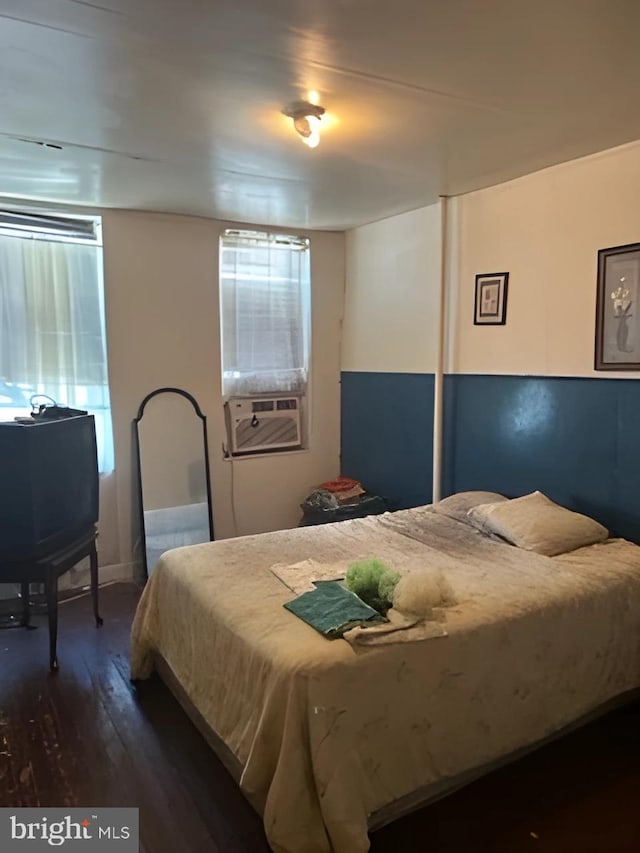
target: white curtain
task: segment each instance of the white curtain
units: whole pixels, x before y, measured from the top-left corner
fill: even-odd
[[[232,235],[223,236],[221,250],[221,292],[223,395],[228,396],[250,396],[256,394],[290,393],[301,394],[306,393],[308,374],[310,293],[309,254],[308,240],[279,238],[274,235]]]
[[[86,410],[95,416],[100,472],[113,470],[113,447],[106,356],[102,272],[102,248],[97,245],[26,238],[0,235],[0,418],[29,413],[29,397],[35,393],[48,395],[60,404]]]

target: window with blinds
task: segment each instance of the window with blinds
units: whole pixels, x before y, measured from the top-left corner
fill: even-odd
[[[60,404],[86,410],[95,416],[100,471],[107,472],[113,469],[113,449],[106,352],[100,219],[93,217],[66,217],[6,210],[0,210],[0,420],[29,415],[33,395],[47,395]]]
[[[220,281],[223,393],[226,397],[286,394],[305,395],[307,391],[310,339],[310,248],[308,239],[269,233],[228,229],[221,238]]]

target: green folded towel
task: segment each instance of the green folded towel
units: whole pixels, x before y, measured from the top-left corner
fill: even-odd
[[[386,621],[379,613],[364,602],[356,595],[336,581],[317,581],[313,583],[317,589],[302,594],[295,599],[283,605],[287,609],[328,638],[341,638],[344,632],[355,626],[373,624]]]

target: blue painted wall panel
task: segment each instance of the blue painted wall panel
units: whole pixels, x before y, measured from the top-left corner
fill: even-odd
[[[491,375],[451,375],[446,377],[443,477],[443,494],[472,489],[487,489],[514,497],[539,489],[560,503],[599,519],[614,533],[640,542],[640,384],[639,380]],[[349,372],[342,375],[342,472],[360,479],[370,490],[389,497],[404,508],[431,501],[432,456],[433,376],[420,374],[364,373]]]
[[[443,476],[443,495],[471,489],[492,490],[514,497],[539,489],[559,503],[597,518],[614,533],[640,542],[640,384],[639,380],[491,375],[451,375],[446,377]],[[368,489],[386,496],[404,508],[431,501],[432,454],[433,376],[420,374],[344,373],[342,377],[342,471],[363,481]]]
[[[402,508],[424,504],[431,502],[433,422],[433,375],[363,372],[343,372],[342,377],[341,400],[341,469],[343,474],[359,479],[368,490],[386,497]]]
[[[444,494],[471,489],[487,489],[513,496],[539,489],[561,504],[595,517],[617,534],[640,541],[640,383],[636,380],[548,377],[451,375],[447,377],[445,387],[445,431]]]

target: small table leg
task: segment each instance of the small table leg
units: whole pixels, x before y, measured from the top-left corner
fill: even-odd
[[[22,622],[23,626],[28,628],[30,625],[30,613],[29,596],[30,586],[29,582],[22,582],[21,585],[22,613]]]
[[[103,620],[99,613],[98,604],[98,562],[96,546],[94,541],[90,556],[91,591],[92,595],[93,609],[96,627],[100,627],[103,623]]]
[[[49,570],[45,586],[46,590],[49,630],[50,652],[50,668],[52,672],[58,670],[57,653],[57,635],[58,613],[57,577],[52,570]]]

